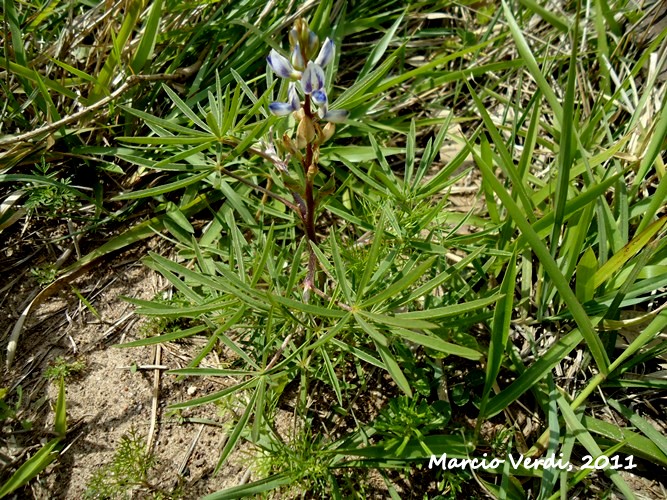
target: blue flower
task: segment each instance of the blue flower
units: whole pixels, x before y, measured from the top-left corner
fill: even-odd
[[[334,57],[335,45],[333,41],[328,37],[323,44],[317,57],[314,62],[322,68],[326,67],[333,58]]]
[[[318,106],[322,106],[327,105],[328,101],[326,91],[323,89],[318,89],[320,90],[313,91],[311,95],[312,101]]]
[[[349,111],[342,109],[335,110],[328,110],[320,117],[324,120],[333,123],[343,123],[347,119],[349,115]]]
[[[293,79],[297,79],[301,77],[301,72],[294,69],[294,68],[288,59],[283,56],[274,49],[272,49],[267,59],[268,64],[276,75],[282,78]]]
[[[322,67],[309,60],[306,67],[301,77],[301,86],[304,94],[308,95],[323,88],[325,84],[325,75]]]
[[[288,102],[273,102],[269,104],[269,109],[271,113],[277,116],[286,116],[293,112],[298,111],[301,107],[301,102],[294,82],[290,82],[288,93]]]

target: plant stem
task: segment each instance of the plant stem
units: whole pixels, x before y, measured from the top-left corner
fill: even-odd
[[[315,221],[316,203],[314,193],[314,179],[318,171],[315,159],[315,146],[312,142],[308,142],[306,149],[306,154],[302,164],[305,177],[305,202],[306,206],[305,215],[303,219],[306,234],[309,241],[308,249],[309,253],[308,266],[306,279],[304,283],[304,289],[307,293],[312,289],[316,288],[315,283],[317,264],[317,259],[312,246],[317,244],[317,236],[315,228]],[[312,120],[313,116],[310,96],[306,94],[303,107],[305,119]]]
[[[316,207],[313,184],[315,176],[318,172],[318,168],[314,161],[314,146],[312,142],[308,142],[306,150],[306,153],[303,165],[306,183],[305,190],[306,212],[306,216],[304,221],[306,233],[310,241],[317,244],[317,237],[315,229],[315,213]],[[304,105],[304,113],[307,119],[312,120],[313,116],[310,104],[310,96],[306,94]]]

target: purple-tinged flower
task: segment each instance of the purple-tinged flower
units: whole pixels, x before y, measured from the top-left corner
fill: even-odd
[[[288,93],[288,102],[273,102],[269,104],[269,109],[271,113],[277,116],[285,116],[300,109],[301,105],[300,99],[294,82],[290,82]]]
[[[269,104],[269,110],[273,115],[278,116],[285,116],[295,111],[290,103],[278,102],[273,102]]]
[[[314,55],[318,48],[319,44],[319,39],[317,35],[312,31],[308,29],[308,35],[307,52],[309,59]]]
[[[297,79],[301,76],[301,72],[295,70],[290,61],[279,53],[274,49],[272,49],[267,59],[268,64],[276,75],[282,78],[293,79]]]
[[[290,31],[288,36],[291,47],[292,46],[296,45],[298,43],[299,37],[298,31],[296,28],[292,28]]]
[[[296,83],[291,81],[288,88],[288,100],[292,106],[295,110],[295,111],[301,108],[301,103],[299,94],[297,90]]]
[[[336,110],[329,110],[325,112],[321,118],[326,121],[333,123],[343,123],[347,119],[349,115],[349,111],[342,109],[338,109]]]
[[[306,66],[301,50],[300,45],[296,44],[293,49],[291,55],[291,61],[293,68],[299,71],[303,71]]]
[[[305,94],[309,95],[318,90],[322,89],[325,84],[325,75],[323,69],[318,65],[310,61],[309,61],[305,70],[302,75],[301,80],[302,89]]]
[[[328,101],[326,92],[323,88],[319,90],[313,91],[311,95],[312,101],[318,106],[322,106],[326,105]]]
[[[326,38],[323,44],[317,57],[314,62],[322,68],[326,67],[326,65],[330,63],[334,56],[335,46],[334,42],[330,38]]]

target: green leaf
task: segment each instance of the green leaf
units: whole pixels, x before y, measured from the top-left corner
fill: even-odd
[[[568,354],[578,346],[582,339],[582,334],[576,329],[560,339],[550,347],[548,351],[541,356],[523,373],[508,387],[503,390],[489,401],[486,410],[486,417],[490,418],[494,416],[505,409],[527,391],[531,389],[535,384],[545,377],[556,364],[561,362]]]
[[[411,318],[402,318],[397,315],[393,316],[386,314],[380,314],[367,311],[355,310],[355,312],[378,324],[390,327],[416,328],[427,329],[433,329],[438,327],[437,323]]]
[[[633,239],[599,268],[592,278],[594,288],[596,289],[601,285],[609,280],[613,275],[617,271],[631,258],[645,247],[653,238],[667,223],[667,215],[653,223],[642,232],[637,234]]]
[[[363,297],[364,293],[374,271],[381,251],[384,232],[384,226],[386,215],[386,211],[384,208],[376,225],[372,244],[365,263],[364,272],[357,286],[357,300],[359,300]]]
[[[248,402],[245,410],[241,417],[235,426],[232,432],[228,437],[213,474],[217,474],[218,472],[229,456],[236,447],[240,439],[241,433],[245,428],[253,410],[260,391],[254,390]]]
[[[32,479],[45,470],[51,462],[57,458],[62,447],[61,442],[62,438],[58,437],[53,439],[48,442],[36,453],[24,463],[19,468],[0,488],[0,498],[5,496],[28,483]]]
[[[322,317],[341,318],[347,315],[346,311],[335,309],[328,309],[318,306],[298,301],[267,292],[267,297],[272,301],[286,306],[290,310],[297,310],[318,317]]]
[[[545,8],[533,0],[519,0],[519,2],[533,11],[558,30],[566,34],[569,30],[569,23],[560,16],[553,12]]]
[[[130,0],[127,5],[123,17],[123,22],[119,30],[114,35],[112,48],[97,78],[98,84],[91,91],[89,98],[89,105],[101,100],[106,95],[110,94],[110,86],[114,76],[120,57],[127,42],[135,28],[143,8],[143,0]]]
[[[341,288],[345,299],[348,304],[352,304],[352,293],[351,288],[346,276],[345,267],[340,255],[337,244],[335,231],[331,231],[329,238],[334,266],[334,270],[338,284]]]
[[[481,308],[494,303],[501,299],[504,295],[500,294],[496,294],[489,297],[466,302],[461,304],[456,304],[449,306],[428,309],[420,311],[415,311],[396,314],[396,318],[404,320],[429,319],[438,319],[461,315]]]
[[[576,270],[576,283],[575,288],[577,297],[581,303],[585,303],[593,299],[595,290],[593,282],[593,277],[597,271],[598,263],[594,250],[590,246],[580,260]]]
[[[648,439],[650,443],[654,445],[662,452],[662,456],[656,459],[656,452],[646,443],[644,446],[636,445],[645,455],[644,456],[655,462],[661,462],[665,467],[667,464],[667,438],[647,421],[638,414],[631,410],[614,399],[607,399],[607,403],[621,414],[643,433]],[[628,440],[625,435],[622,440]]]
[[[152,55],[158,34],[159,26],[162,13],[162,8],[163,0],[154,0],[150,8],[148,18],[144,27],[144,31],[130,66],[132,70],[135,74],[139,73],[144,67],[146,63]]]
[[[118,348],[139,347],[144,346],[164,343],[192,336],[207,330],[209,326],[205,325],[199,325],[187,329],[164,334],[121,344],[116,344],[112,346]]]
[[[480,361],[483,357],[482,353],[470,348],[447,342],[433,335],[414,332],[414,331],[399,327],[391,330],[392,333],[408,341],[448,355],[456,356],[476,361]]]
[[[556,121],[560,127],[563,123],[563,111],[559,99],[556,95],[551,85],[547,80],[541,71],[524,36],[522,31],[515,20],[507,3],[503,0],[502,3],[503,8],[510,32],[515,41],[519,53],[532,76],[551,107]]]
[[[384,363],[386,369],[397,385],[408,397],[412,397],[412,391],[408,382],[399,365],[391,353],[388,347],[388,343],[386,337],[374,327],[368,323],[359,315],[355,313],[354,317],[359,325],[372,339]]]
[[[378,42],[374,44],[373,48],[369,54],[364,65],[358,74],[358,78],[360,79],[367,75],[380,60],[384,55],[389,45],[394,39],[395,34],[400,25],[403,20],[405,13],[401,14]]]
[[[64,438],[67,431],[66,408],[65,382],[63,376],[60,378],[58,398],[56,405],[54,428],[59,437]]]
[[[408,289],[409,286],[423,277],[426,271],[432,267],[434,262],[437,258],[437,256],[432,256],[421,264],[409,272],[404,274],[401,278],[387,287],[381,292],[363,301],[360,307],[367,308],[370,306],[398,296],[398,294]]]
[[[492,387],[496,381],[501,368],[502,360],[506,347],[509,336],[514,302],[514,289],[516,285],[517,266],[516,265],[516,255],[514,254],[505,267],[505,275],[502,282],[500,290],[501,296],[495,310],[492,324],[491,337],[487,360],[487,365],[485,383],[480,412],[480,419],[484,420],[484,413]]]
[[[218,492],[205,496],[202,500],[230,500],[240,498],[247,498],[254,497],[260,494],[289,484],[295,481],[286,473],[281,474],[272,475],[260,480],[218,491]]]
[[[584,446],[594,459],[602,455],[602,451],[587,429],[579,420],[570,406],[561,394],[557,401],[566,423],[569,432]],[[632,491],[617,471],[612,469],[606,469],[605,472],[627,500],[636,498]]]
[[[198,398],[174,404],[169,406],[169,409],[175,409],[173,410],[190,408],[214,402],[234,393],[239,391],[253,388],[257,384],[258,380],[256,377],[249,380],[226,388],[220,391]]]

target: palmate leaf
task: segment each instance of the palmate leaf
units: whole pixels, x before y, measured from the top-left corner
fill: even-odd
[[[197,137],[206,138],[211,141],[217,138],[209,132],[196,130],[176,123],[172,120],[158,117],[132,107],[121,105],[120,107],[127,112],[139,118],[148,124],[151,124],[171,131],[180,133],[187,137]],[[120,137],[119,140],[124,140],[129,141],[135,139],[140,139],[137,137]]]
[[[401,293],[409,288],[413,283],[422,278],[427,270],[430,269],[438,256],[432,256],[419,265],[405,273],[400,273],[401,277],[397,280],[389,285],[384,290],[365,300],[360,305],[360,307],[367,308],[372,305],[384,302],[389,299],[397,297]]]

